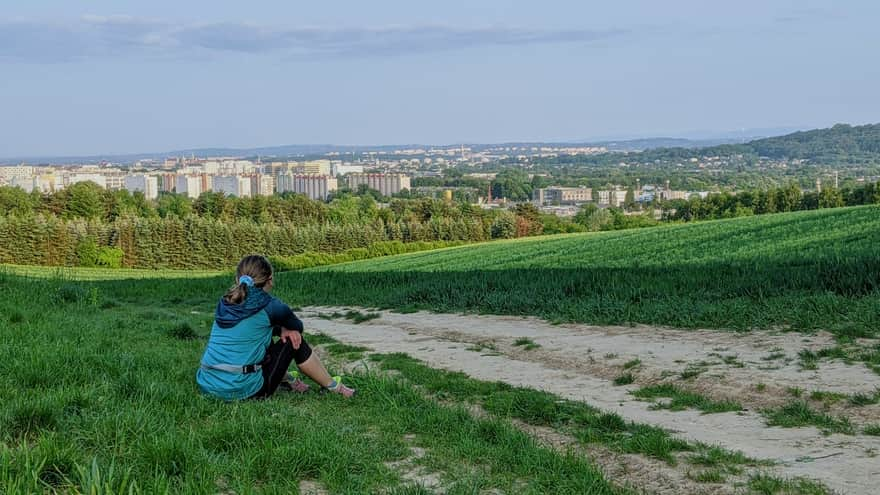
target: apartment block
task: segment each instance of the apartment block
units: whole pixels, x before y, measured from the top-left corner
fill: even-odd
[[[147,200],[153,200],[157,198],[159,189],[158,182],[158,178],[155,176],[143,175],[129,175],[124,177],[124,188],[130,192],[142,192]]]
[[[64,179],[64,184],[66,188],[74,184],[82,182],[93,182],[103,188],[107,188],[107,181],[104,175],[96,173],[75,173],[66,175]]]
[[[16,165],[14,166],[0,166],[0,179],[4,179],[10,181],[17,178],[26,179],[33,177],[35,174],[35,167],[24,165]]]
[[[198,198],[203,191],[202,188],[202,180],[201,176],[195,175],[176,175],[176,185],[175,189],[178,194],[184,194],[191,198]]]
[[[275,190],[275,177],[269,175],[259,174],[255,174],[248,177],[251,182],[251,192],[253,196],[261,195],[262,196],[270,196],[274,194]]]
[[[624,206],[627,190],[619,189],[601,190],[597,192],[599,204],[612,206],[613,207],[619,207]]]
[[[336,178],[327,175],[282,174],[277,177],[276,189],[278,193],[289,192],[304,194],[312,199],[326,200],[330,193],[338,189],[338,182]]]
[[[411,188],[410,177],[403,174],[350,174],[346,176],[347,186],[353,190],[357,190],[360,186],[364,184],[371,189],[377,190],[384,196],[390,196],[398,193],[402,190]]]
[[[117,173],[119,174],[105,174],[105,187],[110,190],[119,190],[125,188],[125,182],[126,174]]]
[[[536,189],[533,194],[533,198],[534,202],[540,205],[547,204],[571,204],[588,202],[592,201],[592,189],[585,187],[549,187]]]
[[[351,174],[352,173],[363,173],[364,169],[363,165],[356,165],[337,163],[333,163],[331,167],[331,175],[335,176]]]
[[[289,164],[289,169],[291,173],[301,175],[331,175],[331,164],[330,160],[314,160],[312,161],[298,162]]]
[[[213,179],[213,191],[236,197],[251,197],[251,178],[237,175],[230,175],[228,176],[215,176]]]

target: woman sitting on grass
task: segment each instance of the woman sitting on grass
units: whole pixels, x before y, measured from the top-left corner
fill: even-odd
[[[343,385],[339,377],[331,377],[316,355],[302,337],[303,325],[288,306],[269,294],[273,286],[273,270],[268,260],[262,256],[252,255],[242,259],[237,267],[236,284],[219,300],[212,329],[196,378],[199,386],[204,393],[229,401],[250,398],[261,399],[271,396],[283,382],[286,389],[302,393],[309,391],[309,386],[287,373],[291,361],[295,361],[299,369],[326,390],[351,398],[356,391]],[[273,343],[273,335],[281,338]]]

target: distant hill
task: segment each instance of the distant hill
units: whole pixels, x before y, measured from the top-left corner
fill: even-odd
[[[644,151],[638,155],[645,161],[657,159],[685,159],[702,156],[726,156],[739,154],[776,159],[803,159],[818,164],[837,164],[880,163],[880,124],[853,126],[845,124],[838,124],[830,128],[796,132],[781,136],[758,139],[740,144],[726,144],[697,148],[681,146],[657,148]]]
[[[853,126],[845,124],[837,124],[831,128],[797,132],[783,136],[767,138],[753,141],[745,145],[756,154],[773,158],[785,158],[808,159],[816,161],[832,160],[844,158],[872,158],[876,161],[880,155],[880,124],[873,124],[858,126]]]
[[[610,152],[645,153],[645,159],[666,158],[684,159],[705,155],[720,155],[743,154],[773,158],[805,159],[818,163],[880,163],[880,124],[856,126],[838,124],[830,128],[796,132],[780,136],[754,139],[745,135],[739,137],[723,136],[700,139],[688,139],[667,137],[615,140],[568,142],[513,142],[493,144],[465,143],[470,148],[477,151],[498,146],[536,147],[583,146],[605,146]],[[115,162],[130,163],[144,159],[162,159],[166,157],[194,155],[198,157],[215,156],[257,157],[316,157],[331,152],[347,153],[384,152],[413,148],[454,147],[459,145],[436,145],[418,144],[396,145],[344,145],[316,144],[312,145],[290,145],[249,148],[205,148],[134,154],[58,157],[0,157],[0,163],[14,164],[23,161],[33,163],[94,163],[106,160]]]
[[[662,148],[685,148],[689,149],[709,147],[727,144],[737,144],[746,142],[751,139],[724,138],[710,139],[693,139],[662,137],[650,138],[623,140],[613,140],[590,143],[597,146],[604,146],[610,151],[621,151],[625,152],[634,151],[641,151]]]

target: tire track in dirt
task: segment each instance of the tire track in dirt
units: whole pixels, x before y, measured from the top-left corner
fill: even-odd
[[[582,325],[554,325],[532,318],[436,314],[423,312],[410,314],[382,313],[381,318],[357,325],[347,321],[312,318],[319,312],[332,312],[340,308],[306,308],[307,327],[348,343],[366,346],[381,352],[403,352],[434,367],[463,372],[479,380],[498,381],[543,390],[616,413],[628,420],[663,427],[686,439],[740,451],[751,457],[779,462],[772,470],[782,477],[805,477],[819,480],[842,494],[876,494],[876,480],[880,474],[880,438],[834,434],[826,436],[813,427],[791,428],[767,427],[758,411],[704,415],[692,410],[677,412],[649,409],[650,404],[636,400],[628,393],[636,386],[614,387],[610,380],[612,370],[620,371],[620,364],[636,357],[642,361],[640,373],[660,375],[665,370],[680,370],[686,363],[710,360],[713,353],[735,354],[746,366],[723,369],[725,377],[715,377],[726,395],[766,382],[769,394],[789,386],[845,393],[870,393],[880,386],[880,377],[863,366],[822,362],[818,371],[805,373],[790,363],[773,369],[748,364],[760,362],[774,348],[794,357],[801,348],[814,349],[834,345],[829,335],[775,334],[765,332],[737,333],[718,331],[689,331],[650,327],[601,327]],[[526,336],[542,346],[531,352],[512,346],[513,341]],[[475,351],[473,343],[494,343],[501,352],[494,355]],[[711,376],[701,377],[701,387],[711,390]]]

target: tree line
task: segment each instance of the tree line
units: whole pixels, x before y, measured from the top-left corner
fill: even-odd
[[[540,222],[506,210],[485,210],[467,203],[446,202],[429,198],[393,199],[386,205],[379,205],[371,195],[342,195],[327,203],[311,200],[302,195],[288,194],[266,197],[238,198],[208,191],[195,199],[175,194],[163,194],[155,201],[147,200],[142,193],[104,189],[93,183],[84,181],[52,194],[28,193],[19,188],[0,187],[0,263],[92,266],[97,265],[142,268],[224,268],[232,265],[244,254],[257,252],[273,256],[290,256],[310,252],[336,253],[355,248],[364,248],[381,241],[417,242],[471,242],[539,234],[543,230]]]
[[[661,203],[664,219],[670,221],[683,221],[706,220],[775,213],[874,204],[880,204],[880,188],[877,183],[870,182],[861,186],[846,188],[822,187],[820,191],[804,191],[794,183],[784,187],[753,191],[746,191],[733,194],[725,192],[709,194],[706,198],[694,197],[684,200],[672,200]]]

